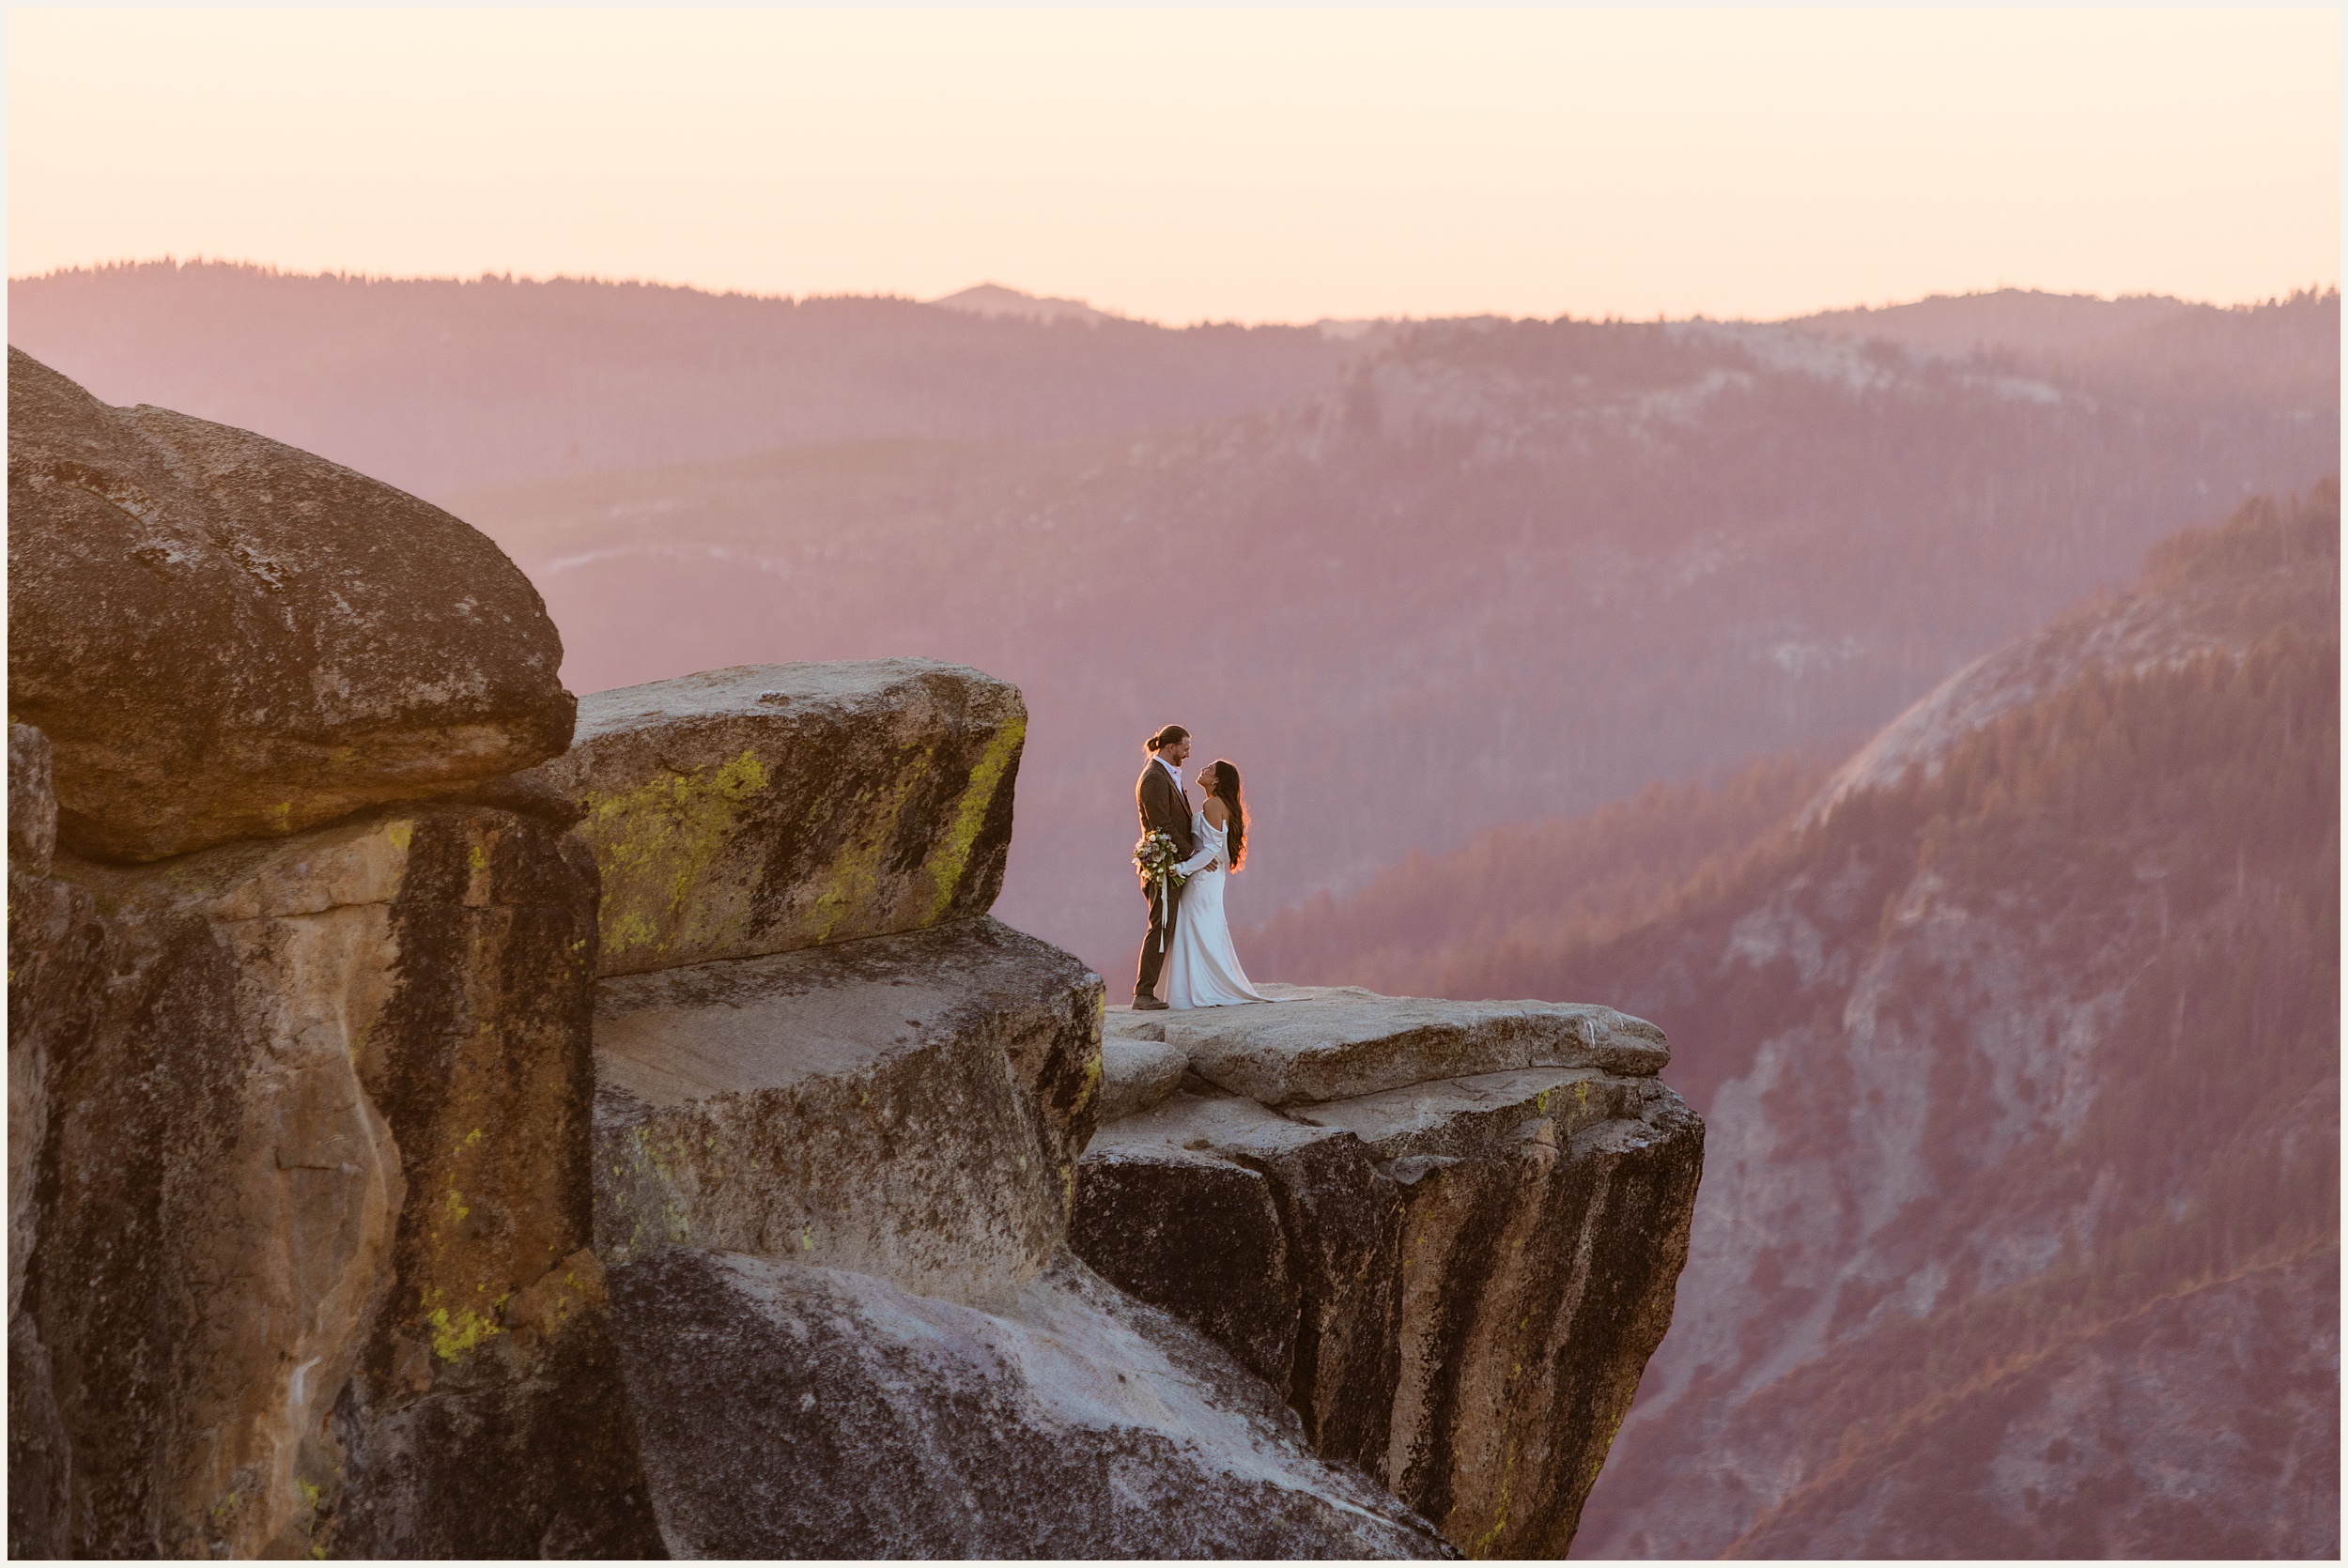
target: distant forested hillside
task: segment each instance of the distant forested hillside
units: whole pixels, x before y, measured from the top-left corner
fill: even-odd
[[[186,268],[118,269],[11,284],[12,331],[105,396],[163,400],[313,446],[419,486],[499,539],[546,593],[581,691],[739,662],[911,653],[971,662],[1021,684],[1033,714],[1003,915],[1119,976],[1132,964],[1131,788],[1149,730],[1177,719],[1243,767],[1259,823],[1232,906],[1243,924],[1506,824],[1574,816],[1658,782],[1718,781],[1761,756],[1820,751],[1879,726],[1955,669],[2098,587],[2124,584],[2148,543],[2252,491],[2298,489],[2338,466],[2338,297],[2232,312],[2180,305],[2140,330],[2191,321],[2237,374],[2223,384],[2037,363],[2007,350],[1964,356],[1789,325],[1472,320],[1423,323],[1340,345],[1305,329],[1173,332],[1137,323],[985,321],[901,300],[756,300],[606,284],[382,284]],[[407,473],[533,474],[468,489],[433,488]],[[2071,300],[2057,309],[2099,319],[2125,306]]]
[[[1420,327],[1320,394],[1172,436],[1063,444],[886,443],[787,452],[732,463],[499,487],[455,499],[531,571],[565,632],[573,680],[584,689],[756,659],[914,653],[976,664],[1020,683],[1034,712],[1004,915],[1116,974],[1129,966],[1131,791],[1142,734],[1177,720],[1243,768],[1259,818],[1253,864],[1232,892],[1237,918],[1250,924],[1318,891],[1352,888],[1414,850],[1447,853],[1491,826],[1581,813],[1658,781],[1719,779],[1754,758],[1845,741],[1882,724],[1954,669],[2100,585],[2124,583],[2149,543],[2250,486],[2302,487],[2336,462],[2336,413],[2238,405],[2134,407],[1974,364],[1769,329],[1476,322]]]
[[[2136,593],[2080,610],[1965,674],[1938,728],[1910,732],[1898,772],[1862,771],[1801,826],[1786,765],[1755,770],[1721,791],[1656,794],[1576,822],[1491,834],[1460,855],[1397,868],[1352,899],[1293,910],[1244,948],[1312,954],[1312,980],[1369,982],[1407,965],[1451,994],[1599,997],[1661,1022],[1675,1045],[1671,1079],[1710,1122],[1705,1182],[1676,1318],[1584,1515],[1576,1555],[1699,1557],[2335,1556],[2339,1525],[2339,514],[2336,484],[2296,505],[2257,501],[2153,550]],[[1673,891],[1602,912],[1609,848],[1661,869],[1703,856]],[[2019,701],[1979,688],[2019,683]]]
[[[1043,323],[942,309],[894,297],[776,299],[577,279],[390,280],[287,274],[244,265],[156,262],[66,272],[9,283],[9,341],[113,403],[151,403],[269,434],[434,500],[471,484],[653,465],[704,462],[782,447],[881,438],[1021,441],[1180,427],[1280,401],[1332,381],[1357,347],[1307,327],[1166,329],[1137,321]]]
[[[1829,777],[1823,757],[1788,754],[1748,764],[1714,789],[1700,783],[1647,785],[1630,797],[1569,820],[1518,823],[1485,831],[1451,855],[1417,851],[1343,898],[1323,890],[1245,933],[1245,961],[1265,973],[1298,977],[1300,982],[1360,985],[1390,995],[1517,997],[1556,981],[1550,970],[1560,953],[1647,923],[1692,884],[1716,885],[1763,839],[1790,821]]]

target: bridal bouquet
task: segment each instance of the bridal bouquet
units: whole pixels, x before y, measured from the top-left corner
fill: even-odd
[[[1169,880],[1174,886],[1180,887],[1187,879],[1174,869],[1182,858],[1179,847],[1169,835],[1161,830],[1153,830],[1144,834],[1135,846],[1132,860],[1145,880]]]
[[[1160,910],[1160,945],[1163,951],[1170,888],[1180,888],[1187,879],[1174,869],[1182,858],[1179,847],[1169,835],[1159,829],[1144,833],[1135,847],[1132,860],[1146,883],[1155,881]]]

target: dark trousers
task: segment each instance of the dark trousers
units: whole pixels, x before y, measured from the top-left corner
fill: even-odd
[[[1165,914],[1161,915],[1158,880],[1152,879],[1142,884],[1149,905],[1149,926],[1139,961],[1135,994],[1136,1000],[1153,995],[1164,961],[1164,947],[1171,945],[1173,922],[1178,916],[1182,887],[1168,883]]]

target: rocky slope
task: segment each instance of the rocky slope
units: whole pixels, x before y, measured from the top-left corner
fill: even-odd
[[[1659,906],[1450,966],[1464,994],[1606,994],[1673,1030],[1675,1083],[1708,1121],[1707,1157],[1676,1318],[1586,1510],[1577,1551],[1593,1556],[2330,1556],[2338,1549],[2338,501],[2331,484],[2298,501],[2260,502],[2155,549],[2135,592],[2087,606],[1963,671],[1865,747],[1804,812],[1716,860]],[[1476,884],[1461,882],[1430,904],[1475,908]],[[1537,924],[1529,889],[1509,910]]]
[[[1016,689],[970,669],[903,660],[725,669],[590,699],[574,746],[552,760],[527,713],[507,753],[483,747],[478,683],[398,693],[405,748],[320,744],[301,810],[256,819],[218,811],[170,839],[153,805],[81,788],[74,850],[59,847],[68,753],[36,726],[12,724],[9,753],[9,1547],[15,1556],[1411,1557],[1559,1545],[1672,1308],[1702,1128],[1659,1082],[1661,1034],[1610,1010],[1305,997],[1247,1022],[1163,1025],[1151,1070],[1103,1085],[1101,979],[1073,957],[989,917],[1007,855],[1026,709]],[[1105,1172],[1149,1167],[1143,1122],[1189,1115],[1184,1075],[1289,1134],[1236,1134],[1224,1170],[1277,1172],[1294,1314],[1270,1329],[1310,1353],[1269,1360],[1197,1302],[1121,1290],[1084,1259],[1130,1273]],[[342,507],[314,506],[318,462],[227,431],[203,439],[242,453],[237,505],[191,490],[153,517],[228,560],[270,561],[282,618],[253,635],[321,650],[364,638],[371,549],[402,596],[429,595],[390,518],[421,504],[337,470]],[[15,479],[11,582],[89,577],[104,608],[141,560],[78,548],[87,487]],[[127,776],[181,777],[185,739],[133,710],[58,702],[42,713]],[[265,757],[315,715],[253,702],[229,713],[246,748],[165,804],[265,797]],[[10,401],[64,407],[90,429],[162,426],[176,416],[112,410],[17,355]],[[451,580],[383,637],[443,671],[481,653],[414,632],[490,603]],[[199,573],[175,590],[192,624],[237,628],[246,583]],[[10,646],[38,670],[70,668],[51,623],[34,619]],[[558,649],[532,598],[489,646]],[[1090,1155],[1104,1103],[1148,1110]],[[471,761],[445,776],[417,772],[438,736]]]

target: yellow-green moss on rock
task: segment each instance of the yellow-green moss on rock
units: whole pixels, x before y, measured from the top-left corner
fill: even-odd
[[[573,750],[533,773],[572,797],[587,813],[577,830],[594,849],[603,878],[599,974],[612,976],[784,952],[847,939],[911,930],[986,913],[1000,887],[1027,717],[1017,688],[974,669],[917,659],[745,666],[586,697]]]
[[[122,983],[86,1008],[48,1097],[47,1157],[25,1294],[53,1360],[54,1439],[74,1535],[17,1541],[31,1556],[499,1558],[536,1556],[552,1540],[582,1555],[641,1556],[657,1550],[604,1317],[593,1305],[591,1225],[592,974],[597,879],[586,848],[555,823],[483,806],[391,806],[287,838],[222,845],[139,868],[55,855],[54,883],[104,912],[109,973]],[[41,1479],[11,1462],[11,1484]]]

